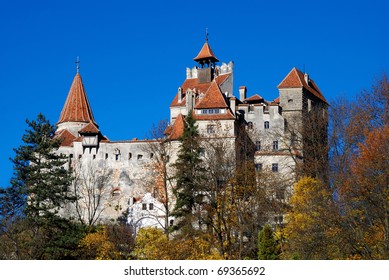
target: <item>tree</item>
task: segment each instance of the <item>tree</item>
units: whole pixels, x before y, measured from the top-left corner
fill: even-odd
[[[270,226],[267,223],[259,233],[258,236],[258,259],[263,260],[273,260],[277,259],[277,255],[276,248],[275,240],[273,236],[273,232]]]
[[[164,230],[165,234],[169,236],[170,230],[170,223],[169,218],[171,217],[171,213],[173,209],[173,190],[171,174],[170,159],[172,152],[172,145],[168,135],[165,135],[168,127],[168,121],[161,121],[155,126],[154,124],[150,132],[150,137],[152,140],[144,148],[146,152],[152,156],[149,163],[145,167],[148,171],[148,175],[144,182],[147,190],[159,201],[163,204],[164,222],[161,226]],[[159,221],[158,217],[155,217],[155,221]]]
[[[289,202],[291,207],[287,214],[287,222],[283,232],[287,238],[286,242],[287,248],[284,258],[319,259],[335,258],[339,257],[338,253],[337,238],[334,238],[338,231],[336,219],[337,219],[337,212],[333,200],[332,194],[329,188],[318,180],[310,177],[303,177],[294,185],[293,192]]]
[[[71,188],[71,192],[77,199],[72,204],[74,207],[76,217],[79,222],[88,226],[94,226],[99,220],[101,215],[108,206],[111,198],[111,193],[112,191],[108,184],[110,180],[112,171],[107,168],[104,161],[98,167],[88,159],[89,160],[80,160],[75,162],[72,168],[73,174],[73,178]]]
[[[199,135],[195,120],[190,111],[185,120],[183,133],[180,139],[180,146],[177,157],[177,160],[174,165],[176,171],[175,174],[176,185],[174,189],[174,194],[176,198],[176,202],[173,214],[178,219],[177,228],[181,230],[183,233],[187,234],[194,229],[193,225],[196,224],[201,228],[200,210],[200,206],[202,203],[204,194],[203,194],[205,182],[205,171],[201,157],[202,150],[200,146]]]
[[[359,152],[352,162],[351,167],[351,176],[346,180],[340,189],[340,193],[346,214],[345,219],[348,225],[346,228],[354,234],[347,235],[352,246],[354,254],[366,259],[389,259],[389,126],[383,126],[368,132],[363,143],[358,144]]]
[[[39,114],[35,121],[26,120],[28,128],[22,138],[24,144],[15,150],[15,157],[11,159],[14,165],[14,174],[11,180],[11,186],[2,197],[2,211],[7,212],[7,220],[5,224],[8,229],[19,229],[13,232],[11,240],[15,243],[15,254],[17,258],[30,258],[41,259],[67,257],[71,252],[74,245],[68,238],[67,242],[62,242],[74,233],[70,222],[60,217],[58,213],[65,204],[76,199],[68,193],[71,180],[71,173],[63,167],[66,162],[65,157],[56,153],[61,140],[54,138],[55,129],[43,115]],[[20,254],[22,245],[24,253]],[[7,231],[9,237],[12,231]],[[16,244],[21,241],[24,245]],[[16,219],[21,223],[15,223]]]

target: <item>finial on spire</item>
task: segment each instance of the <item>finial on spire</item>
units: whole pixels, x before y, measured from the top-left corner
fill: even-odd
[[[209,36],[208,32],[208,28],[206,26],[206,42],[208,42],[208,34]]]
[[[80,65],[80,60],[78,55],[75,64],[76,62],[76,67],[77,75],[79,73]]]

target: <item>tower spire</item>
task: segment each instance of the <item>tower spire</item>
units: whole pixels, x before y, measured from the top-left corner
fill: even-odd
[[[79,73],[80,65],[80,60],[78,55],[75,62],[76,64],[76,73],[78,74]]]
[[[209,34],[208,31],[208,27],[206,27],[206,42],[208,42],[208,38]]]

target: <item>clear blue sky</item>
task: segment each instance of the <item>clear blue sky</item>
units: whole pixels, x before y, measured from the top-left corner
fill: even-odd
[[[375,78],[385,72],[389,73],[388,49],[389,5],[386,0],[352,1],[333,0],[321,1],[229,1],[136,1],[60,0],[56,1],[0,0],[0,83],[1,105],[0,186],[8,186],[12,171],[12,165],[8,158],[14,156],[12,148],[19,146],[26,126],[25,119],[34,119],[40,111],[53,123],[57,121],[76,71],[75,60],[78,55],[81,61],[80,70],[95,118],[102,132],[112,140],[120,140],[145,137],[152,124],[169,117],[169,105],[185,77],[185,68],[195,66],[194,58],[205,41],[205,27],[209,29],[209,42],[216,56],[223,62],[235,61],[234,87],[236,96],[239,85],[247,86],[249,95],[257,93],[270,101],[277,96],[277,86],[293,67],[306,70],[315,81],[329,101],[339,96],[352,96],[363,89],[369,88]]]

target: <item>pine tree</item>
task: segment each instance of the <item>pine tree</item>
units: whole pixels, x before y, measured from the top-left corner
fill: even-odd
[[[190,111],[185,120],[183,133],[180,139],[181,145],[178,154],[177,162],[174,164],[176,171],[175,176],[176,182],[176,186],[174,189],[174,194],[176,197],[176,203],[173,215],[178,219],[177,228],[183,230],[187,229],[189,230],[193,229],[193,223],[196,217],[199,223],[200,217],[195,215],[198,211],[203,199],[203,193],[202,193],[205,180],[205,170],[202,165],[200,141],[198,129],[196,125],[196,122]]]
[[[258,236],[258,259],[265,260],[274,260],[277,258],[275,240],[273,236],[273,232],[271,228],[267,223],[259,233]]]
[[[67,235],[75,234],[72,230],[73,224],[59,215],[60,209],[67,203],[76,199],[67,192],[72,180],[71,172],[65,169],[66,158],[62,155],[57,154],[56,152],[60,145],[60,139],[53,138],[56,128],[40,113],[35,121],[26,120],[28,127],[22,138],[23,144],[15,150],[15,157],[11,160],[14,165],[14,174],[11,180],[11,188],[15,198],[13,202],[7,204],[18,206],[18,215],[23,218],[27,228],[25,232],[26,237],[24,241],[28,248],[29,256],[24,256],[21,258],[60,258],[72,251],[71,242],[65,241]]]

